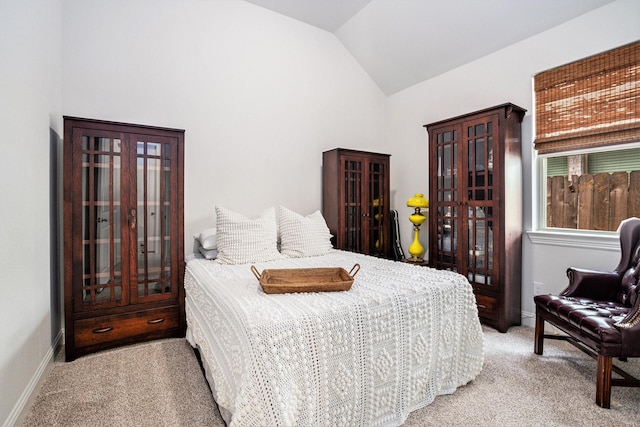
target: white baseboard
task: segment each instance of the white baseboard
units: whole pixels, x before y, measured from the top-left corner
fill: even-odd
[[[32,401],[36,396],[40,386],[46,377],[46,374],[53,363],[55,353],[64,335],[62,329],[56,337],[54,341],[42,360],[36,371],[27,385],[8,417],[4,422],[3,427],[9,427],[18,425],[18,420],[21,423]]]
[[[521,325],[533,328],[535,327],[535,313],[525,312],[527,311],[522,311],[521,314]]]

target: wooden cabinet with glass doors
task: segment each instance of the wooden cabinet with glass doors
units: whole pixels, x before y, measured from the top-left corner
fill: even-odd
[[[389,201],[390,197],[389,174],[390,155],[338,148],[323,153],[323,194],[322,211],[331,233],[335,238],[334,246],[338,249],[383,257],[388,257],[390,253],[390,214]]]
[[[67,362],[88,353],[128,343],[158,338],[185,335],[184,299],[183,186],[184,131],[71,117],[64,117],[64,276],[65,298],[65,347]]]
[[[506,104],[426,125],[429,136],[430,201],[429,222],[429,264],[436,268],[456,271],[467,277],[474,288],[480,320],[502,332],[521,322],[521,256],[522,210],[521,125],[526,110],[512,104]]]

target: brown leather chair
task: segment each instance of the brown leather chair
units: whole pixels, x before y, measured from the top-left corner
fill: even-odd
[[[640,387],[640,381],[613,364],[613,358],[624,360],[629,357],[640,357],[640,218],[631,218],[622,222],[618,230],[621,247],[621,259],[617,267],[611,272],[589,270],[570,267],[567,271],[570,285],[559,295],[538,295],[534,297],[536,309],[535,344],[534,352],[540,356],[543,352],[544,338],[566,340],[593,357],[597,359],[596,404],[604,408],[610,408],[611,386],[625,386]],[[545,320],[567,334],[565,335],[544,335]],[[612,371],[618,374],[621,378],[612,378]]]

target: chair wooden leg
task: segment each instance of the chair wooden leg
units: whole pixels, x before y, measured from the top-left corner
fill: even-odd
[[[540,355],[544,354],[543,353],[544,329],[544,320],[540,314],[536,313],[535,329],[534,348],[534,353]]]
[[[612,383],[611,384],[612,366],[612,357],[609,357],[598,354],[597,359],[597,373],[596,396],[596,404],[603,408],[610,408],[611,389]]]

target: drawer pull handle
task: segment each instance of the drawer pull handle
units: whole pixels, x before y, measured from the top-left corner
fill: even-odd
[[[484,309],[488,308],[486,306],[481,304],[477,304],[478,307]]]
[[[162,322],[166,319],[162,318],[157,318],[159,319],[149,320],[146,322],[151,325],[153,324],[157,324]]]
[[[109,327],[93,329],[95,330],[91,331],[95,334],[100,334],[112,331],[113,329],[113,327],[109,326]]]

